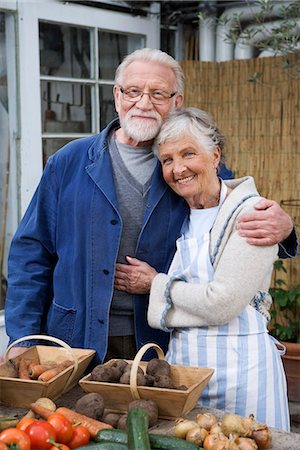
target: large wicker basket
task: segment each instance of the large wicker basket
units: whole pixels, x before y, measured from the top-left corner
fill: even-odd
[[[57,338],[43,335],[30,335],[17,340],[7,348],[5,356],[7,362],[9,359],[9,353],[12,347],[21,342],[27,340],[45,340],[60,345],[61,347],[54,346],[38,345],[30,347],[24,353],[11,360],[17,364],[20,358],[24,358],[28,361],[34,361],[38,359],[42,365],[45,362],[60,362],[72,359],[75,363],[47,382],[35,380],[25,380],[17,378],[12,378],[4,376],[0,376],[0,402],[7,405],[27,408],[40,397],[47,397],[52,399],[56,399],[76,385],[91,361],[95,353],[95,350],[72,348],[64,342]],[[0,373],[6,373],[2,369]]]
[[[106,409],[116,412],[127,412],[129,403],[136,399],[155,400],[158,406],[160,418],[171,419],[182,416],[192,410],[196,404],[204,388],[213,374],[214,370],[207,368],[199,368],[176,365],[171,365],[171,377],[176,386],[184,385],[189,389],[183,390],[141,386],[137,386],[136,380],[138,367],[141,367],[145,373],[147,362],[141,360],[146,351],[151,348],[155,349],[159,358],[164,360],[164,353],[158,345],[150,343],[142,347],[136,355],[133,361],[129,361],[132,365],[130,380],[130,385],[114,383],[92,381],[90,373],[79,381],[80,385],[85,392],[93,392],[100,393],[104,398]]]

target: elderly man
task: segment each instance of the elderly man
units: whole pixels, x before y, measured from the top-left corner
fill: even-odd
[[[184,88],[183,73],[178,63],[166,53],[153,49],[140,49],[128,56],[117,69],[114,88],[115,104],[119,119],[112,122],[100,134],[71,142],[49,158],[39,185],[12,241],[9,259],[9,282],[5,312],[7,333],[11,341],[26,335],[42,333],[58,337],[73,347],[95,348],[98,362],[113,357],[132,358],[138,348],[147,342],[157,342],[165,349],[169,337],[166,333],[150,328],[146,319],[148,300],[148,290],[142,286],[129,286],[127,292],[114,289],[115,264],[124,262],[128,254],[150,263],[159,272],[166,272],[175,251],[175,242],[179,235],[182,223],[188,212],[187,204],[166,186],[162,178],[160,165],[152,151],[152,143],[159,130],[163,120],[171,110],[182,105]],[[274,201],[263,200],[257,207],[257,212],[240,222],[240,232],[254,244],[272,244],[288,238],[293,228],[291,219]],[[296,240],[293,234],[290,238],[292,249],[281,250],[286,257],[295,252]],[[230,178],[231,172],[223,167],[219,176]],[[33,345],[29,340],[22,345]]]

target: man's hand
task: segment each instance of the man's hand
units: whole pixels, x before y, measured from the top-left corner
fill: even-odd
[[[130,257],[126,257],[128,264],[117,263],[116,266],[114,285],[117,290],[124,291],[133,294],[149,294],[152,282],[152,281],[157,274],[156,270],[148,264],[135,258]]]
[[[287,213],[280,207],[278,203],[272,200],[262,199],[255,205],[256,212],[241,215],[238,222],[237,227],[241,236],[245,237],[249,244],[260,246],[268,246],[280,243],[289,236],[293,228],[293,222]]]

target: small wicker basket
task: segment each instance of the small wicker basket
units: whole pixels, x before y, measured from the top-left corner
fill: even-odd
[[[143,346],[136,355],[133,361],[126,361],[132,364],[130,379],[130,385],[116,383],[100,382],[92,381],[90,373],[79,381],[80,385],[85,392],[93,392],[100,393],[104,398],[106,409],[116,412],[127,412],[129,403],[133,400],[139,399],[154,400],[157,404],[160,418],[173,420],[175,418],[180,417],[192,410],[196,404],[204,388],[213,374],[214,370],[207,368],[200,368],[176,365],[171,365],[171,377],[175,385],[179,386],[183,385],[187,386],[188,390],[181,390],[141,386],[137,386],[137,371],[139,366],[146,372],[147,362],[141,360],[146,351],[152,348],[156,350],[159,359],[164,359],[164,354],[161,348],[155,344],[151,343]]]
[[[23,380],[23,379],[0,376],[0,402],[7,405],[27,408],[40,397],[47,397],[53,400],[56,399],[76,385],[91,361],[95,353],[95,350],[85,349],[71,348],[68,344],[57,338],[44,335],[30,335],[19,339],[13,342],[7,349],[5,355],[6,361],[9,361],[9,353],[12,347],[21,342],[28,340],[43,340],[60,345],[62,347],[37,345],[30,347],[20,355],[11,360],[17,364],[20,358],[25,358],[28,362],[38,360],[41,364],[48,362],[61,362],[72,358],[74,364],[67,368],[47,382],[35,380]]]

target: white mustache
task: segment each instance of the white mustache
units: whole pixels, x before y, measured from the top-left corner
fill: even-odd
[[[137,110],[139,109],[132,110],[132,109],[127,113],[126,117],[129,119],[133,117],[134,116],[141,115],[144,117],[160,120],[161,115],[160,117],[159,113],[145,111]]]

